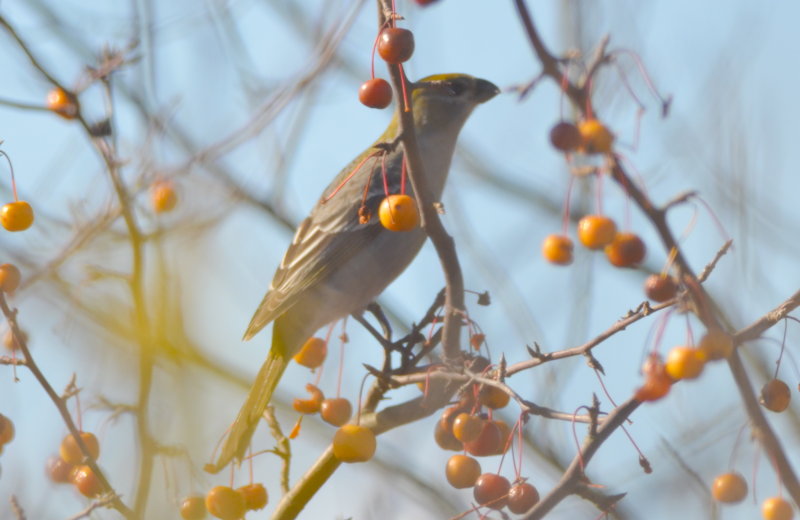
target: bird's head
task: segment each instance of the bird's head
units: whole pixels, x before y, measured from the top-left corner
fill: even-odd
[[[450,73],[428,76],[416,82],[411,85],[415,125],[418,130],[431,125],[455,125],[459,129],[476,106],[489,100],[500,92],[497,86],[486,80],[463,74]]]

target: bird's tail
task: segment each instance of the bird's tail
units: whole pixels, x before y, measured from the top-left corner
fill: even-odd
[[[250,390],[246,400],[239,412],[222,447],[220,455],[216,462],[206,468],[209,472],[216,473],[222,469],[233,459],[242,460],[244,457],[254,432],[267,406],[278,383],[290,360],[281,344],[277,334],[273,334],[272,346]]]

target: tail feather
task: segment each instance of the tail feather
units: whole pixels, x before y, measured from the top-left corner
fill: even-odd
[[[251,439],[264,411],[269,403],[276,387],[291,358],[285,354],[285,350],[278,342],[276,333],[274,334],[272,347],[253,384],[245,402],[238,414],[223,445],[220,455],[216,462],[206,469],[213,473],[217,473],[233,459],[242,460],[250,444]]]

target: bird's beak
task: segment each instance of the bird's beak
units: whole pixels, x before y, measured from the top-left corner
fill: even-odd
[[[500,93],[500,89],[491,82],[483,79],[477,78],[476,81],[476,99],[478,103],[483,103],[491,99]]]

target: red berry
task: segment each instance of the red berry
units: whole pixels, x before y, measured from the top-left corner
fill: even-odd
[[[509,490],[508,501],[508,510],[515,514],[523,514],[532,508],[539,500],[539,494],[537,489],[532,485],[526,482],[522,482],[513,485]]]
[[[471,442],[464,443],[464,447],[469,454],[476,456],[489,456],[497,454],[502,448],[501,445],[502,441],[501,436],[501,432],[497,425],[492,421],[484,421],[483,427],[479,436]]]
[[[333,426],[342,426],[348,422],[352,415],[352,406],[348,399],[342,398],[331,398],[323,401],[321,407],[321,418]]]
[[[550,140],[553,146],[557,149],[564,152],[570,152],[575,150],[582,144],[582,137],[578,128],[572,123],[565,121],[561,121],[552,127],[550,134]]]
[[[390,27],[385,29],[380,33],[377,47],[378,53],[385,62],[392,64],[397,64],[405,62],[413,55],[415,45],[413,33],[409,30],[401,28]]]
[[[635,234],[628,232],[621,232],[616,234],[612,242],[605,247],[605,252],[607,257],[611,264],[617,267],[633,267],[641,263],[645,256],[646,250],[644,242]]]
[[[379,78],[374,78],[363,83],[359,89],[359,99],[362,104],[371,108],[382,109],[387,107],[391,104],[392,96],[392,87],[386,80]]]
[[[477,479],[473,492],[473,496],[479,505],[498,510],[503,508],[506,504],[508,500],[508,495],[511,487],[509,481],[505,478],[499,475],[492,473],[485,473]]]
[[[55,456],[49,458],[47,462],[46,472],[48,477],[55,483],[68,483],[72,481],[71,476],[76,467],[60,458],[60,457]]]
[[[644,286],[645,293],[648,298],[653,301],[659,303],[665,302],[675,297],[678,289],[678,285],[672,277],[656,274],[652,274],[646,280]]]
[[[779,379],[773,379],[762,387],[760,397],[760,404],[769,410],[780,413],[787,409],[790,403],[791,395],[790,389],[786,383]]]

